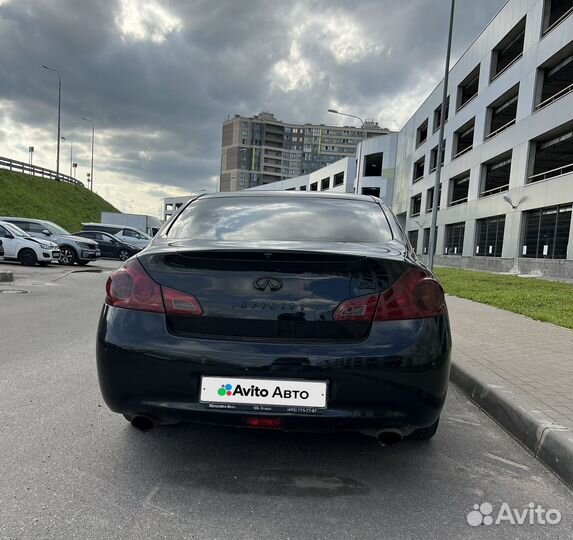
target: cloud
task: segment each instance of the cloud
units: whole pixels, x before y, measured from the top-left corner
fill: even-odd
[[[62,76],[62,133],[72,141],[80,179],[85,180],[91,152],[91,126],[80,117],[93,118],[96,127],[94,180],[108,190],[110,202],[121,205],[122,194],[127,185],[135,185],[133,209],[139,211],[155,207],[151,199],[161,193],[176,195],[215,187],[219,172],[222,121],[233,114],[252,115],[266,109],[285,121],[304,122],[347,123],[344,119],[327,114],[329,106],[379,121],[382,126],[399,129],[438,82],[443,64],[448,6],[443,0],[355,0],[291,0],[287,2],[256,0],[101,0],[95,3],[69,0],[0,0],[0,67],[3,77],[0,87],[0,154],[26,161],[28,145],[35,146],[34,162],[52,169],[55,165],[57,88],[57,74],[41,69],[41,63],[58,69]],[[458,0],[454,40],[454,57],[458,57],[500,7],[504,0]]]

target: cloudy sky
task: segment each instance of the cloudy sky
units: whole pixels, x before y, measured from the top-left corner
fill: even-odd
[[[34,163],[55,169],[57,114],[57,74],[42,69],[41,63],[59,70],[62,76],[62,135],[72,141],[78,179],[85,181],[90,163],[91,126],[80,117],[91,117],[96,123],[94,190],[122,210],[160,215],[161,197],[183,195],[200,190],[215,190],[219,172],[221,123],[232,114],[253,115],[265,109],[284,121],[340,123],[339,118],[326,112],[330,106],[376,120],[384,127],[399,129],[442,77],[449,0],[0,0],[0,156],[28,161],[28,146],[35,146]],[[458,58],[506,0],[457,0],[452,59]],[[61,170],[69,172],[70,144],[61,143]]]

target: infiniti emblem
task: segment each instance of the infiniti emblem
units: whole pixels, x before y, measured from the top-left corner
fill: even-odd
[[[263,291],[268,288],[272,291],[276,291],[281,289],[283,285],[282,281],[274,278],[268,277],[262,277],[257,279],[253,283],[253,287],[259,290]]]

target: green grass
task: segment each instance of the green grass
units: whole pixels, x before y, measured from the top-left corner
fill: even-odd
[[[534,278],[522,278],[513,276],[440,267],[434,270],[440,280],[446,293],[524,315],[536,320],[552,323],[567,328],[573,329],[573,284],[550,281]]]
[[[58,224],[71,232],[81,230],[81,223],[92,221],[99,222],[103,211],[119,212],[112,205],[96,194],[80,186],[35,177],[28,175],[0,169],[0,216],[16,216],[50,220]]]

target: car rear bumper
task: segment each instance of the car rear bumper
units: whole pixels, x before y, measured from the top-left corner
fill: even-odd
[[[281,430],[361,430],[394,427],[407,434],[414,429],[431,425],[439,418],[447,391],[450,361],[451,340],[447,315],[429,319],[375,323],[367,340],[357,343],[304,343],[206,340],[182,338],[168,333],[164,315],[116,308],[105,305],[102,311],[97,338],[97,362],[100,387],[105,401],[113,411],[130,415],[144,414],[165,421],[180,420],[239,426],[244,426],[251,416],[281,418]],[[201,376],[218,376],[236,378],[299,379],[329,382],[327,409],[292,413],[280,408],[261,412],[250,406],[230,408],[200,403]]]

